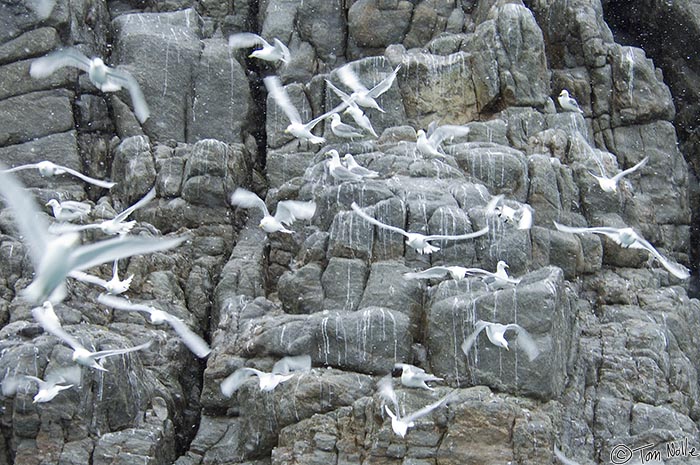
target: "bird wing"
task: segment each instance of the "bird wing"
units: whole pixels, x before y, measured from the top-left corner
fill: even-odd
[[[474,238],[487,234],[489,230],[488,225],[482,229],[475,232],[461,235],[430,235],[425,237],[426,240],[458,240]]]
[[[58,321],[56,316],[52,308],[46,310],[43,306],[32,308],[31,312],[34,318],[42,327],[46,331],[52,334],[66,343],[75,350],[79,348],[85,348],[78,341],[78,340],[66,332]]]
[[[166,320],[169,324],[182,340],[183,344],[194,353],[197,357],[202,358],[208,356],[211,351],[211,349],[205,340],[193,331],[179,318],[166,312]]]
[[[468,127],[453,125],[444,125],[435,129],[430,136],[428,140],[432,146],[437,148],[445,139],[453,137],[458,137],[465,136],[469,133],[470,129]]]
[[[72,262],[70,266],[72,270],[83,270],[108,262],[136,255],[145,254],[170,249],[176,247],[189,238],[186,236],[182,236],[168,239],[166,238],[153,238],[129,236],[105,240],[81,246],[73,250],[70,258]]]
[[[86,214],[90,212],[93,207],[89,204],[84,202],[74,201],[69,200],[67,201],[60,202],[60,206],[65,209]]]
[[[254,193],[238,187],[231,196],[230,201],[231,204],[242,208],[259,208],[262,212],[264,216],[271,216],[264,201]]]
[[[532,361],[538,356],[540,351],[536,343],[527,331],[518,324],[513,323],[506,325],[505,331],[511,329],[517,331],[517,337],[516,341],[518,345],[518,347],[523,349],[527,355],[530,361]]]
[[[291,102],[288,95],[282,86],[281,82],[277,76],[269,76],[262,79],[269,93],[288,118],[292,123],[303,124],[300,115],[298,111]]]
[[[270,47],[270,44],[264,39],[260,36],[256,34],[247,32],[232,34],[228,40],[229,47],[234,48],[244,48],[253,47],[258,45],[262,45],[265,47]]]
[[[290,51],[286,45],[281,41],[277,38],[274,38],[273,40],[275,44],[274,48],[280,51],[280,52],[282,56],[281,61],[288,64],[291,59],[291,55]]]
[[[339,79],[348,87],[352,89],[354,92],[365,93],[369,92],[367,88],[360,81],[358,77],[350,65],[345,65],[337,71]]]
[[[49,387],[49,383],[37,377],[29,375],[24,375],[25,378],[33,381],[36,382],[40,390]]]
[[[278,221],[287,225],[291,225],[296,219],[305,220],[311,219],[314,215],[316,210],[316,204],[313,202],[309,202],[288,200],[278,202],[274,218]]]
[[[241,367],[222,381],[220,387],[222,394],[227,397],[231,397],[234,392],[239,389],[242,384],[251,376],[255,375],[259,375],[260,371],[249,367]]]
[[[439,400],[428,405],[416,411],[409,414],[402,418],[403,422],[409,423],[418,419],[428,414],[437,408],[441,406],[450,399],[450,397],[454,395],[455,391],[453,391],[439,399]]]
[[[386,402],[391,402],[394,407],[396,412],[400,411],[399,410],[398,400],[395,392],[393,386],[391,375],[387,375],[379,380],[377,384],[378,393],[382,399]]]
[[[435,266],[419,272],[412,272],[404,273],[404,278],[409,279],[429,279],[440,278],[451,271],[447,267],[441,266]]]
[[[334,85],[333,86],[332,82],[327,79],[325,81],[328,87],[330,87],[333,91],[345,104],[349,105],[354,102],[354,98],[339,89]]]
[[[106,181],[100,180],[87,176],[80,172],[71,168],[59,165],[55,165],[58,169],[79,178],[84,181],[104,188],[109,189],[117,183]]]
[[[6,376],[0,384],[0,391],[3,396],[8,397],[15,395],[20,383],[20,376]]]
[[[487,216],[491,216],[496,214],[496,208],[497,206],[501,201],[504,197],[503,193],[498,195],[494,196],[490,199],[485,208],[485,213]]]
[[[471,348],[479,334],[479,333],[489,324],[479,319],[474,325],[475,329],[464,341],[461,346],[462,350],[467,357]]]
[[[64,384],[79,385],[81,381],[82,371],[79,365],[72,365],[70,366],[58,368],[44,375],[46,382],[54,385],[59,384]]]
[[[115,223],[124,221],[126,218],[136,210],[143,207],[156,197],[156,190],[155,185],[143,198],[114,217],[113,221]]]
[[[137,311],[146,313],[150,314],[152,311],[151,307],[143,304],[133,303],[126,299],[108,294],[103,293],[98,296],[97,301],[102,304],[111,307],[115,309],[129,311]]]
[[[30,76],[36,79],[47,77],[58,69],[68,66],[76,67],[85,72],[89,72],[91,60],[77,49],[72,47],[53,52],[43,57],[34,60],[30,67]]]
[[[381,81],[370,90],[367,95],[373,98],[377,98],[390,89],[394,82],[398,72],[402,66],[400,63],[386,78]]]
[[[7,169],[4,169],[0,170],[0,172],[5,173],[13,173],[13,172],[25,170],[38,168],[39,163],[34,163],[32,164],[28,164],[22,165]]]
[[[554,221],[555,226],[559,231],[571,233],[597,233],[606,235],[613,238],[617,237],[620,233],[620,229],[611,227],[573,227],[560,224]]]
[[[690,271],[684,266],[680,264],[672,262],[658,252],[647,240],[636,234],[636,241],[629,247],[647,250],[650,253],[673,275],[680,279],[686,279],[690,277]]]
[[[646,157],[643,159],[637,164],[632,167],[617,174],[612,178],[615,182],[617,182],[623,177],[634,172],[647,164],[649,157]]]
[[[133,347],[129,348],[104,350],[103,351],[93,352],[91,358],[96,360],[100,360],[104,358],[113,356],[122,355],[150,347],[152,341]]]
[[[83,282],[100,286],[104,288],[108,285],[107,281],[103,279],[98,277],[81,271],[73,270],[68,275],[68,276],[77,280]]]
[[[15,221],[21,235],[29,246],[29,250],[35,269],[38,267],[45,254],[46,247],[50,239],[47,229],[47,224],[34,201],[30,192],[24,189],[21,183],[12,175],[2,171],[3,166],[0,164],[0,194],[5,198],[5,205],[13,209]]]
[[[408,233],[402,229],[397,227],[385,224],[381,222],[370,216],[366,213],[354,202],[351,204],[351,208],[360,216],[365,220],[372,224],[377,226],[381,228],[387,229],[401,234],[408,237]]]
[[[134,109],[134,113],[139,121],[143,123],[150,117],[150,111],[145,98],[139,85],[135,78],[129,73],[123,70],[108,67],[106,73],[110,80],[118,82],[122,87],[128,89]]]
[[[85,225],[78,225],[70,223],[57,223],[52,224],[48,226],[48,232],[52,234],[59,235],[63,234],[83,231],[91,229],[100,229],[103,223],[93,223]]]
[[[290,356],[284,357],[278,361],[273,365],[272,372],[274,374],[287,374],[294,371],[310,371],[312,364],[311,357],[308,355],[299,355],[297,356]]]
[[[533,222],[533,213],[532,208],[528,205],[523,205],[521,217],[518,223],[518,230],[526,230],[531,229]]]

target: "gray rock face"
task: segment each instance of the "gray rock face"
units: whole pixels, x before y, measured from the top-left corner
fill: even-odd
[[[42,177],[35,169],[16,174],[41,204],[51,199],[88,201],[94,208],[83,224],[111,218],[156,186],[157,198],[133,214],[136,236],[188,236],[177,249],[132,257],[118,262],[121,279],[134,275],[126,295],[132,301],[169,311],[212,346],[208,358],[197,359],[168,325],[156,326],[143,313],[109,310],[95,301],[101,288],[68,278],[68,297],[54,307],[65,330],[92,351],[153,342],[147,350],[105,360],[106,373],[82,367],[80,380],[47,403],[32,403],[38,385],[22,375],[44,376],[73,364],[71,349],[39,326],[21,292],[36,276],[29,247],[3,202],[0,219],[0,464],[149,463],[155,465],[385,463],[389,464],[554,464],[554,444],[576,463],[607,463],[617,444],[665,450],[670,441],[698,438],[699,305],[687,280],[677,279],[642,249],[624,248],[602,235],[561,233],[553,225],[632,227],[670,260],[692,265],[691,195],[698,188],[677,141],[674,123],[688,133],[696,88],[690,47],[664,41],[663,64],[678,63],[670,90],[648,43],[636,49],[605,22],[614,2],[583,0],[523,2],[519,0],[453,1],[358,0],[350,2],[312,0],[119,2],[58,1],[48,18],[40,21],[24,2],[0,2],[0,162],[8,167],[48,160],[118,183],[111,191],[88,186],[73,176]],[[324,120],[313,131],[327,142],[309,145],[284,132],[290,121],[261,85],[264,77],[277,74],[304,123],[339,104],[325,79],[351,94],[337,70],[351,66],[363,87],[371,88],[400,66],[395,82],[376,99],[383,110],[364,109],[378,135],[342,141]],[[143,125],[134,117],[128,91],[105,93],[95,88],[85,73],[66,67],[41,80],[27,75],[34,58],[71,44],[135,75],[152,113]],[[388,412],[397,408],[378,393],[377,382],[399,363],[412,363],[439,377],[430,390],[409,388],[392,379],[401,418],[449,394],[445,403],[414,422],[403,438],[393,432]],[[314,217],[288,225],[293,234],[264,232],[259,208],[231,207],[230,195],[238,186],[258,193],[273,213],[282,200],[315,201]],[[309,354],[313,367],[265,392],[254,376],[226,398],[220,383],[242,366],[269,372],[282,356]],[[290,63],[260,61],[227,47],[227,35],[246,30],[283,41],[292,51]],[[530,361],[512,330],[504,333],[510,350],[492,344],[484,330],[466,355],[461,346],[479,320],[522,325],[532,336],[540,354]],[[376,177],[352,181],[333,179],[326,166],[330,149],[352,154],[360,165],[377,172]],[[687,27],[696,16],[688,2],[649,2],[650,31],[671,16]],[[443,139],[439,154],[425,155],[417,146],[417,133],[447,124],[467,126],[468,135]],[[508,208],[532,207],[533,226],[524,230],[485,209],[490,200],[501,193]],[[429,241],[439,250],[421,254],[407,243],[411,234],[460,235],[488,227],[488,233],[476,239]],[[647,165],[620,181],[616,192],[604,192],[592,174],[612,176],[648,157]],[[502,260],[516,285],[477,276],[474,267],[494,273]],[[555,98],[565,88],[577,99],[583,112],[564,111]],[[85,271],[109,281],[111,262]],[[368,223],[350,208],[353,202],[386,227]],[[439,267],[472,268],[462,280]],[[436,274],[423,280],[404,275],[433,268]],[[82,235],[83,244],[104,239],[100,231]],[[668,464],[697,464],[696,458],[667,459]]]

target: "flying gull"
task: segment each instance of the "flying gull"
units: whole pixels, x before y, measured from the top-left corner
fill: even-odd
[[[385,78],[376,85],[370,90],[362,84],[350,65],[349,64],[342,67],[338,70],[338,77],[345,85],[354,91],[350,96],[358,105],[369,108],[373,108],[383,112],[385,111],[377,104],[376,99],[390,89],[401,67],[401,63]]]
[[[416,135],[417,135],[416,147],[422,155],[431,156],[436,156],[443,157],[444,155],[438,150],[445,139],[449,138],[466,136],[470,131],[469,127],[453,125],[444,125],[433,129],[429,136],[421,129],[417,131]]]
[[[73,271],[69,273],[70,277],[86,283],[93,284],[103,287],[107,292],[109,294],[114,295],[118,295],[126,292],[129,288],[134,276],[133,274],[123,280],[119,279],[118,268],[118,260],[115,260],[113,264],[113,275],[112,279],[108,281],[93,275],[80,271]]]
[[[376,138],[378,136],[369,119],[362,110],[349,95],[339,89],[328,80],[325,80],[326,84],[331,88],[336,95],[341,98],[343,104],[347,106],[344,111],[344,113],[350,114],[358,126],[371,134]]]
[[[420,388],[430,390],[435,390],[425,383],[431,381],[442,381],[443,379],[427,373],[423,369],[410,364],[400,363],[395,363],[394,369],[401,369],[402,372],[401,377],[401,382],[403,386],[414,388]]]
[[[607,177],[603,166],[597,158],[595,160],[599,165],[601,172],[601,176],[598,176],[589,171],[589,174],[597,180],[602,190],[606,192],[617,192],[617,186],[619,182],[623,177],[632,173],[645,166],[648,161],[648,157],[646,157],[631,168],[622,171],[611,178]]]
[[[262,45],[262,49],[255,50],[248,56],[250,57],[272,62],[277,61],[281,61],[287,65],[291,61],[291,56],[290,52],[286,45],[277,38],[273,39],[274,45],[272,45],[260,36],[253,33],[244,32],[235,34],[229,36],[229,46],[233,49],[254,47]]]
[[[45,78],[58,69],[68,66],[75,67],[87,73],[90,80],[97,88],[104,92],[114,92],[126,88],[129,92],[134,108],[134,112],[139,121],[143,123],[148,119],[150,112],[148,106],[138,83],[130,73],[106,66],[101,58],[90,59],[76,48],[66,48],[51,53],[41,58],[35,59],[30,66],[30,74],[34,79]]]
[[[517,334],[516,340],[518,347],[524,351],[531,362],[539,355],[539,350],[535,342],[526,330],[517,324],[513,323],[506,325],[479,320],[474,324],[475,330],[463,341],[461,348],[466,356],[469,352],[479,334],[482,330],[486,329],[487,336],[490,342],[495,345],[509,350],[508,343],[504,336],[505,332],[509,330],[514,330]]]
[[[50,161],[41,161],[41,162],[17,166],[3,171],[6,173],[10,173],[23,170],[32,169],[37,169],[42,177],[50,177],[63,174],[69,174],[78,178],[84,181],[103,188],[109,189],[117,183],[97,179],[87,176],[73,169],[64,166],[58,165]]]
[[[495,215],[501,218],[506,223],[516,225],[518,230],[527,230],[531,229],[533,222],[533,214],[532,207],[524,203],[520,208],[515,209],[503,203],[504,194],[500,194],[492,198],[486,206],[486,215],[491,216]]]
[[[316,205],[314,202],[308,202],[289,200],[278,202],[275,216],[271,216],[264,201],[255,194],[239,187],[232,195],[230,201],[231,204],[242,208],[257,208],[261,210],[264,216],[258,226],[268,233],[279,232],[291,234],[294,232],[286,228],[285,225],[289,226],[298,219],[310,219],[315,215]]]
[[[231,397],[250,376],[258,376],[260,391],[272,391],[281,383],[287,381],[293,377],[296,372],[307,371],[311,370],[311,357],[307,355],[284,357],[274,364],[271,372],[267,373],[253,368],[245,367],[240,368],[230,375],[221,383],[220,388],[224,396]]]

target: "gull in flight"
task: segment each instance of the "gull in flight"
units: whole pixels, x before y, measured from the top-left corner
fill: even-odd
[[[46,206],[50,206],[52,209],[53,216],[59,221],[69,222],[77,219],[81,219],[90,213],[92,208],[90,204],[84,202],[72,201],[64,201],[60,202],[55,199],[50,199],[46,204]]]
[[[466,136],[470,130],[468,127],[453,125],[443,125],[432,130],[428,136],[421,128],[416,134],[417,136],[416,147],[422,155],[443,157],[444,155],[438,150],[443,141],[448,138],[461,137]]]
[[[58,303],[66,296],[65,279],[70,272],[75,270],[82,271],[101,264],[136,255],[174,248],[187,239],[187,236],[168,239],[161,238],[123,237],[102,241],[80,246],[80,236],[76,233],[55,235],[50,233],[46,224],[31,196],[13,176],[0,170],[0,193],[5,199],[7,206],[13,209],[15,221],[20,234],[28,246],[35,273],[34,281],[21,293],[31,304],[37,304],[49,299]]]
[[[435,266],[419,272],[412,272],[404,273],[405,279],[435,279],[444,277],[448,273],[452,279],[457,280],[464,279],[466,275],[481,277],[487,284],[495,283],[497,287],[502,287],[508,284],[517,284],[521,280],[509,277],[506,269],[509,266],[502,260],[497,263],[497,271],[494,273],[478,268],[467,268],[459,266]]]
[[[248,56],[250,57],[272,62],[277,61],[281,61],[286,64],[290,63],[291,57],[290,52],[286,45],[276,38],[273,39],[274,45],[272,45],[260,36],[253,33],[244,32],[235,34],[229,36],[229,46],[233,49],[254,47],[262,45],[262,49],[255,50]]]
[[[341,182],[348,181],[359,181],[364,178],[360,174],[354,173],[341,163],[337,150],[332,149],[325,153],[332,158],[326,161],[326,167],[330,175],[336,180]]]
[[[648,161],[648,156],[632,167],[617,174],[611,178],[607,177],[602,163],[596,158],[594,159],[599,166],[601,171],[601,176],[598,176],[589,171],[589,174],[597,180],[602,190],[606,192],[617,192],[617,186],[619,182],[623,177],[632,173],[645,166]]]
[[[403,386],[414,388],[420,388],[430,390],[435,390],[426,384],[426,382],[431,381],[442,381],[443,379],[427,373],[423,369],[410,364],[397,363],[393,366],[395,370],[400,369],[402,370],[401,378],[401,382]]]
[[[352,140],[356,137],[361,137],[364,135],[358,131],[352,126],[342,122],[339,113],[334,113],[330,115],[331,121],[331,130],[335,136],[342,138],[349,138]]]
[[[272,391],[281,383],[287,381],[293,377],[296,372],[308,371],[311,370],[311,357],[307,355],[284,357],[274,364],[271,373],[267,373],[253,368],[243,367],[238,369],[221,382],[220,388],[224,396],[231,397],[248,378],[253,375],[258,376],[260,391]]]
[[[369,119],[362,110],[349,95],[339,89],[328,80],[324,81],[342,101],[347,107],[344,111],[344,113],[350,114],[358,126],[371,134],[376,138],[378,136]]]
[[[155,325],[160,325],[164,323],[168,323],[181,339],[185,345],[198,357],[203,358],[207,356],[211,351],[209,345],[198,335],[191,330],[182,320],[175,316],[162,310],[157,309],[152,306],[141,304],[136,304],[122,298],[106,294],[101,294],[97,300],[102,304],[118,310],[136,311],[150,314],[150,322]]]
[[[311,133],[314,127],[321,121],[340,110],[344,104],[311,120],[307,124],[302,123],[301,116],[291,102],[278,77],[276,76],[267,76],[263,81],[269,93],[291,122],[284,131],[291,134],[295,137],[302,140],[308,141],[313,144],[320,144],[325,142],[324,138],[315,135]]]
[[[564,88],[560,93],[558,97],[558,101],[561,108],[567,112],[577,112],[583,114],[583,112],[580,108],[577,102],[574,98],[570,97],[569,92]]]
[[[642,249],[648,252],[661,263],[662,266],[679,279],[686,279],[690,277],[690,271],[683,265],[672,262],[659,253],[648,241],[638,234],[631,228],[595,227],[572,227],[553,222],[559,231],[578,234],[589,233],[593,233],[605,235],[624,248]]]
[[[118,260],[115,260],[113,264],[113,275],[112,279],[108,281],[93,275],[91,275],[81,271],[73,271],[69,273],[69,276],[80,281],[101,286],[106,290],[108,294],[114,295],[118,295],[126,292],[129,288],[134,276],[133,274],[123,280],[119,279],[118,268]]]
[[[106,350],[96,352],[92,352],[86,349],[79,341],[64,330],[50,302],[46,301],[42,306],[33,308],[31,312],[35,320],[48,332],[52,334],[70,346],[73,350],[72,360],[81,365],[107,372],[108,370],[103,367],[102,360],[108,357],[126,354],[132,352],[150,347],[152,341],[130,348]]]
[[[66,173],[79,178],[84,181],[103,188],[109,189],[117,183],[95,179],[85,175],[73,169],[64,166],[58,165],[50,161],[42,161],[37,163],[23,165],[4,170],[5,173],[10,173],[23,170],[32,169],[37,169],[42,177],[50,177]]]
[[[461,235],[425,235],[418,233],[409,233],[398,227],[388,225],[381,222],[370,216],[366,213],[353,201],[351,208],[364,219],[374,225],[401,234],[406,237],[406,244],[415,250],[420,254],[429,254],[441,249],[430,244],[429,241],[438,240],[459,240],[470,239],[478,237],[488,233],[489,228],[487,227],[475,232]]]
[[[400,410],[398,400],[392,386],[391,376],[388,376],[381,379],[378,383],[379,396],[385,401],[389,401],[393,404],[395,412],[390,409],[388,405],[384,404],[385,410],[391,419],[392,431],[403,438],[407,434],[408,428],[415,427],[415,421],[422,417],[427,415],[437,408],[446,403],[454,393],[454,391],[444,396],[438,400],[414,412],[404,416],[399,416]]]
[[[99,229],[104,233],[108,235],[125,235],[129,233],[136,223],[136,220],[124,222],[133,212],[149,203],[156,195],[156,189],[154,186],[145,196],[133,205],[123,211],[113,218],[99,223],[84,225],[58,224],[50,226],[49,231],[55,233],[67,233],[87,230],[92,229]]]
[[[34,79],[44,78],[50,75],[58,69],[68,66],[75,67],[87,73],[90,80],[97,88],[104,92],[114,92],[126,88],[129,92],[134,108],[134,112],[139,121],[143,123],[148,119],[150,112],[148,106],[138,83],[130,73],[106,66],[101,58],[90,59],[76,48],[65,48],[51,53],[41,58],[35,59],[30,66],[30,74]]]
[[[52,371],[45,376],[47,380],[43,380],[37,377],[29,375],[10,376],[5,378],[2,383],[2,394],[7,397],[14,395],[22,379],[27,379],[32,381],[37,384],[38,390],[33,399],[33,403],[43,403],[51,401],[62,391],[70,388],[80,383],[81,377],[81,373],[80,368],[76,366],[61,368]],[[72,384],[65,384],[70,382]]]
[[[524,351],[531,362],[539,355],[539,350],[535,342],[526,330],[519,325],[514,323],[506,325],[478,320],[475,324],[475,330],[463,341],[461,348],[466,356],[469,352],[480,332],[485,329],[488,338],[491,343],[499,347],[509,350],[508,342],[504,336],[505,332],[509,330],[514,330],[517,334],[516,340],[518,347]]]
[[[516,225],[518,230],[527,230],[531,229],[533,222],[533,211],[531,206],[524,204],[517,210],[502,203],[504,196],[502,193],[501,195],[494,196],[486,206],[486,216],[498,215],[505,223]]]
[[[370,90],[361,83],[358,77],[352,69],[351,65],[345,65],[338,70],[338,76],[345,85],[354,91],[349,98],[353,100],[359,105],[368,108],[373,108],[378,110],[384,114],[384,111],[378,104],[375,99],[382,95],[390,89],[394,82],[398,72],[401,67],[400,63],[386,78],[381,81]]]
[[[308,202],[288,200],[278,202],[275,216],[271,216],[264,201],[255,194],[239,187],[232,195],[230,201],[232,205],[244,208],[257,208],[261,210],[264,216],[258,226],[268,233],[279,232],[291,234],[294,232],[285,227],[285,225],[289,226],[298,219],[306,220],[311,218],[315,215],[316,205],[314,202]]]

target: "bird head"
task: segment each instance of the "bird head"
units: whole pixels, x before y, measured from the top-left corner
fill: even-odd
[[[559,95],[560,98],[568,98],[569,96],[569,94],[567,90],[563,88]]]
[[[59,202],[55,199],[51,199],[44,205],[49,206],[54,208],[60,206]]]

